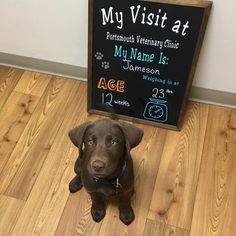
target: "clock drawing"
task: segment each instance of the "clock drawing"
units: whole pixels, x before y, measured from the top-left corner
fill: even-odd
[[[144,110],[143,117],[148,120],[156,121],[161,122],[166,122],[168,117],[168,109],[165,103],[166,103],[166,101],[152,98],[149,98],[150,101],[146,104],[146,106]]]

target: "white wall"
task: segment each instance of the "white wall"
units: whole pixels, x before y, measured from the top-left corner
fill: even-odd
[[[199,59],[194,81],[195,86],[236,93],[236,57],[235,59],[236,51],[236,0],[229,0],[225,1],[219,0],[213,0],[213,6],[210,17],[201,52]]]
[[[87,18],[87,10],[88,0],[6,0],[0,0],[0,14],[1,18],[0,25],[0,52],[25,56],[83,67],[87,67],[87,29],[88,25]],[[230,0],[224,1],[220,0],[213,0],[213,7],[198,65],[194,81],[195,86],[229,92],[236,93],[236,61],[235,57],[236,51],[236,30],[235,26],[236,18],[236,0]]]
[[[73,65],[77,65],[83,67],[87,67],[87,0],[0,0],[0,14],[1,18],[0,23],[0,52],[15,54],[25,56]]]

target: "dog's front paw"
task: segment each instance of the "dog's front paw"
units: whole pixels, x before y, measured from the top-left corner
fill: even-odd
[[[127,206],[125,207],[120,207],[120,213],[119,215],[120,219],[124,224],[129,225],[135,218],[135,216],[133,210],[131,206]]]
[[[105,217],[106,211],[104,206],[94,205],[93,204],[91,210],[91,214],[93,218],[93,219],[95,222],[99,222]]]
[[[82,184],[81,177],[79,176],[77,176],[73,178],[69,184],[69,189],[71,193],[74,193],[78,191],[82,188],[83,185]]]

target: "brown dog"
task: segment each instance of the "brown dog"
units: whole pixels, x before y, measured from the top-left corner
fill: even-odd
[[[106,210],[106,200],[114,196],[118,198],[119,204],[120,217],[121,221],[127,225],[131,223],[134,219],[134,213],[131,204],[131,200],[134,190],[134,183],[133,164],[130,154],[130,150],[139,144],[142,138],[143,134],[142,130],[130,124],[107,119],[84,123],[69,132],[69,136],[74,145],[79,148],[79,155],[74,168],[76,175],[69,185],[70,192],[74,193],[79,190],[84,186],[87,191],[90,195],[92,200],[92,205],[91,212],[93,219],[97,222],[101,221],[104,218]]]

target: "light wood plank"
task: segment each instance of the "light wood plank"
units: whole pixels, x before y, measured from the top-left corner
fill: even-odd
[[[197,186],[200,166],[205,134],[208,115],[208,106],[195,103],[190,103],[188,109],[184,125],[181,132],[177,132],[169,131],[167,136],[159,170],[153,195],[148,218],[154,220],[159,220],[179,228],[190,229],[196,190]]]
[[[82,94],[86,92],[86,88],[85,84],[81,85],[76,82],[76,84],[73,83],[74,90],[71,90],[71,95],[69,101],[70,106],[68,108],[67,112],[63,115],[62,123],[58,131],[52,146],[43,165],[38,177],[28,198],[25,206],[14,230],[13,235],[21,234],[32,235],[54,235],[69,194],[68,185],[74,174],[73,169],[74,162],[77,155],[77,151],[73,146],[68,137],[67,133],[74,126],[76,121],[83,121],[86,116],[86,109],[85,96],[83,99],[79,99]],[[83,112],[84,116],[77,116]]]
[[[62,118],[66,108],[68,100],[77,88],[75,81],[68,80],[64,80],[60,78],[55,78],[50,82],[50,86],[48,88],[23,132],[19,141],[0,175],[1,189],[0,188],[1,193],[21,199],[27,199],[30,192],[40,170],[50,149],[63,120]]]
[[[140,145],[132,151],[135,173],[135,195],[133,199],[133,206],[135,214],[135,221],[128,227],[122,223],[119,219],[119,213],[116,205],[115,207],[110,205],[108,208],[108,213],[103,221],[101,229],[99,235],[104,236],[107,232],[107,227],[115,235],[142,235],[145,225],[145,220],[147,216],[152,196],[156,178],[159,167],[160,160],[162,155],[163,148],[166,138],[167,130],[145,126],[138,125],[143,129],[145,129],[144,137]]]
[[[32,72],[31,73],[25,72],[28,76],[27,75],[28,84],[24,78],[22,70],[8,68],[8,72],[1,77],[2,79],[5,78],[3,85],[5,89],[3,95],[9,99],[2,99],[6,101],[0,112],[0,172],[1,172],[19,139],[30,118],[38,103],[40,98],[42,95],[50,80],[51,76],[37,76],[37,80],[35,77],[36,73]],[[36,95],[33,95],[25,90],[20,90],[19,88],[29,87],[28,85],[33,79],[35,86],[31,91]],[[5,94],[12,92],[8,96]],[[20,76],[21,80],[17,77]],[[16,81],[18,83],[16,86]]]
[[[24,72],[23,70],[9,68],[9,67],[0,66],[0,111],[1,109],[7,100],[9,96],[15,87],[20,78]]]
[[[53,76],[45,74],[37,73],[38,72],[25,71],[21,77],[21,78],[19,82],[16,86],[14,90],[20,92],[27,94],[30,94],[34,96],[41,97],[46,88],[50,81],[52,77]]]
[[[197,236],[199,235],[204,236],[213,235],[217,236],[226,235],[236,235],[236,226],[235,222],[236,216],[236,203],[235,199],[236,195],[236,110],[212,106],[210,110],[207,133],[205,141],[201,171],[196,199],[191,230],[191,236]]]
[[[24,201],[8,197],[0,195],[0,235],[11,235],[11,233],[19,215],[24,205]]]
[[[82,189],[82,190],[74,194],[70,194],[68,200],[61,218],[56,232],[55,235],[78,235],[91,236],[91,235],[95,236],[99,234],[101,223],[95,223],[92,218],[90,213],[91,209],[91,200],[88,194],[85,190],[86,189]],[[70,221],[67,220],[70,219]]]
[[[39,100],[37,97],[20,93],[18,92],[13,92],[9,98],[0,112],[0,172],[2,171],[12,152],[19,139],[33,112]]]
[[[9,99],[2,99],[6,102],[0,111],[0,172],[1,172],[13,150],[20,137],[41,97],[45,89],[48,84],[51,77],[47,76],[42,77],[38,76],[35,80],[35,74],[37,73],[32,72],[27,76],[27,80],[21,79],[25,76],[22,76],[23,72],[22,70],[5,68],[6,67],[1,67],[0,74],[0,81],[2,81],[2,95]],[[34,80],[35,88],[41,87],[38,89],[31,89],[31,92],[35,94],[35,95],[28,93],[24,90],[18,89],[21,87],[30,87],[31,81]],[[1,72],[5,70],[5,73]],[[18,83],[16,86],[16,81]],[[23,73],[26,74],[27,72]]]
[[[154,235],[161,236],[188,236],[190,232],[184,229],[174,227],[166,224],[162,222],[150,220],[148,219],[146,223],[145,230],[143,235],[146,236],[156,236]]]
[[[0,65],[0,78],[1,78],[6,75],[11,68],[9,67]]]

